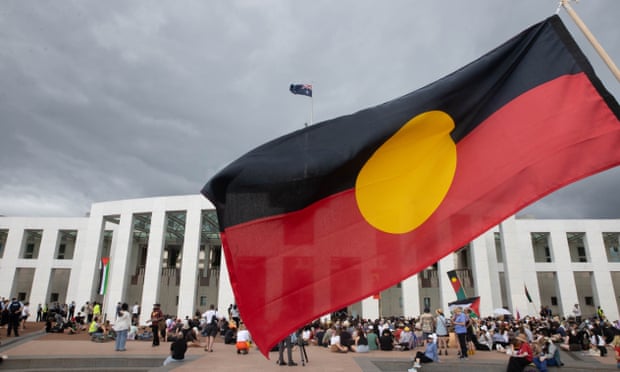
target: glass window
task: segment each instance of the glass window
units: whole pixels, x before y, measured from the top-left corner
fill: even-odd
[[[607,256],[608,262],[620,262],[620,246],[619,241],[620,233],[616,232],[604,232],[603,237],[605,249]]]
[[[588,262],[587,252],[586,248],[585,239],[585,233],[581,232],[568,232],[567,237],[571,259],[571,262]]]
[[[553,261],[552,259],[550,245],[550,234],[547,232],[532,232],[531,235],[531,239],[535,262],[549,263]]]

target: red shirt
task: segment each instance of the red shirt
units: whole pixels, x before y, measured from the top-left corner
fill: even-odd
[[[529,343],[525,342],[522,342],[521,345],[520,349],[518,351],[518,355],[522,355],[527,353],[527,355],[525,358],[527,361],[532,362],[533,360],[533,355],[531,347],[530,347]]]

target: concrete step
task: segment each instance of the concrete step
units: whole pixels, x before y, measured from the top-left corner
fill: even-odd
[[[73,370],[104,371],[147,371],[161,366],[165,358],[158,357],[144,356],[116,357],[118,356],[84,357],[67,356],[69,357],[58,356],[39,358],[31,358],[27,356],[14,356],[3,360],[0,369],[5,370],[34,371],[69,371]]]

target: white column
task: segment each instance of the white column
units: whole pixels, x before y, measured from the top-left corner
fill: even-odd
[[[42,238],[35,270],[33,280],[31,292],[29,299],[31,305],[31,309],[36,309],[36,304],[41,303],[43,304],[47,302],[47,294],[50,282],[55,250],[58,237],[58,228],[45,228],[42,233]],[[68,303],[67,298],[64,303]]]
[[[455,269],[455,258],[454,253],[447,255],[438,262],[438,271],[440,291],[440,303],[445,315],[449,317],[448,303],[452,302],[457,300],[456,295],[453,288],[447,273]]]
[[[574,274],[573,273],[570,252],[568,244],[566,231],[552,231],[550,234],[550,243],[552,252],[552,256],[556,265],[557,284],[559,292],[560,304],[560,316],[572,316],[572,309],[575,303],[579,303]]]
[[[593,269],[593,277],[594,281],[592,284],[596,306],[600,305],[608,319],[613,320],[618,319],[618,306],[615,295],[614,289],[604,245],[602,231],[587,231],[586,236],[586,245],[590,254]]]
[[[368,319],[373,320],[380,318],[379,311],[379,299],[374,298],[372,296],[367,298],[363,299],[361,303],[362,311],[361,317],[364,319]]]
[[[104,304],[103,312],[107,314],[107,319],[113,322],[115,318],[116,304],[125,301],[125,284],[127,280],[127,270],[129,258],[129,253],[132,248],[133,214],[131,210],[123,210],[120,219],[118,231],[114,236],[110,253],[110,257],[108,279],[108,286],[103,300]]]
[[[8,228],[8,234],[4,253],[0,265],[0,282],[6,292],[4,295],[10,298],[18,296],[16,293],[9,293],[9,291],[13,291],[13,286],[15,278],[17,263],[23,240],[24,232],[23,224],[11,223],[10,224],[1,226],[4,228]],[[14,222],[17,219],[13,219]]]
[[[529,236],[526,236],[525,240],[520,240],[515,217],[513,216],[500,223],[500,230],[503,244],[504,268],[506,283],[508,307],[514,315],[518,309],[520,313],[528,309],[528,304],[523,287],[536,278],[536,271],[531,247],[531,243],[527,243]],[[534,286],[533,281],[528,287]]]
[[[405,317],[419,316],[421,312],[420,307],[419,285],[418,280],[418,276],[417,274],[408,278],[401,282],[402,295],[403,301],[403,313]]]
[[[71,283],[68,293],[76,302],[79,306],[87,301],[92,301],[96,290],[96,277],[98,280],[99,255],[101,251],[102,239],[104,226],[103,213],[101,209],[95,204],[91,209],[90,217],[88,223],[88,234],[85,247],[81,247],[74,252],[75,269],[71,276]]]
[[[230,281],[229,273],[227,269],[227,263],[225,257],[224,251],[225,247],[222,247],[222,255],[220,263],[219,282],[217,300],[217,310],[225,312],[229,305],[236,303],[236,302]],[[212,299],[208,299],[207,307],[212,303],[213,303]]]
[[[153,210],[150,229],[144,278],[141,306],[140,324],[143,324],[150,319],[150,312],[153,304],[160,302],[159,293],[161,277],[161,263],[163,252],[164,237],[166,217],[166,211],[160,208]]]
[[[79,294],[79,277],[81,262],[76,260],[79,251],[87,249],[89,236],[91,234],[97,235],[96,241],[99,241],[102,231],[101,226],[94,231],[89,231],[88,228],[88,221],[83,224],[81,224],[79,229],[78,229],[73,258],[71,261],[71,271],[69,283],[67,290],[67,300],[69,304],[71,301],[75,301],[79,309],[91,296],[83,296]]]
[[[182,256],[182,262],[179,295],[178,316],[183,318],[186,316],[192,316],[195,310],[194,307],[196,295],[198,259],[200,245],[201,223],[201,210],[198,205],[187,210]]]
[[[477,291],[475,295],[480,296],[480,308],[481,316],[492,315],[495,304],[494,299],[494,292],[499,293],[499,278],[496,272],[491,272],[490,267],[496,267],[496,262],[494,235],[492,231],[482,235],[471,242],[470,247],[472,267],[472,271],[475,281],[474,285]],[[490,248],[492,248],[492,257],[489,254]],[[495,262],[491,262],[492,258]],[[469,295],[474,297],[474,294]]]

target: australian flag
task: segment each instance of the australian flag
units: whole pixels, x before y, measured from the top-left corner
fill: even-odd
[[[311,97],[312,97],[312,85],[310,84],[291,84],[289,90],[290,88],[291,93],[296,94],[305,95]]]

